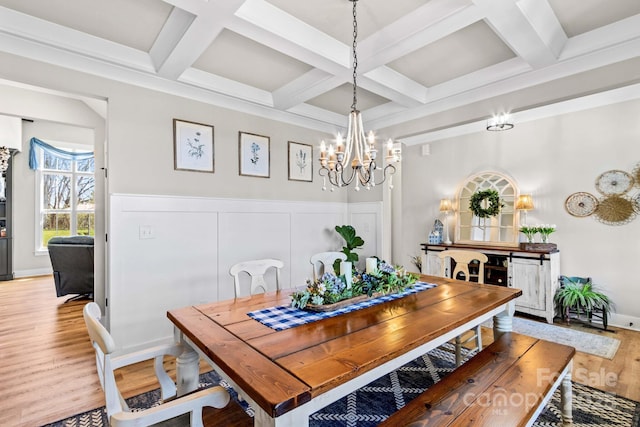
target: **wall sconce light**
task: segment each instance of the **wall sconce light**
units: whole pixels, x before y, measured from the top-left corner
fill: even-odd
[[[524,212],[522,224],[526,224],[527,219],[526,215],[528,210],[533,210],[534,208],[532,197],[530,194],[524,194],[519,196],[517,200],[515,208]]]
[[[440,204],[439,208],[440,212],[445,212],[445,223],[444,227],[445,231],[445,235],[446,237],[443,243],[447,245],[453,244],[449,237],[449,233],[448,220],[449,212],[453,210],[451,200],[446,198],[440,200]]]

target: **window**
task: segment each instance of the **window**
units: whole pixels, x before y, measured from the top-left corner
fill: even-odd
[[[458,194],[458,209],[456,235],[458,242],[467,243],[490,242],[496,245],[517,245],[519,236],[515,205],[518,194],[518,190],[513,180],[505,175],[497,172],[488,171],[470,177],[465,181]],[[470,201],[474,194],[486,190],[494,190],[498,193],[501,206],[497,215],[486,218],[480,218],[474,215],[470,207]],[[484,209],[488,208],[488,203],[485,199],[482,204]]]
[[[39,208],[36,231],[36,251],[44,251],[49,239],[55,236],[82,235],[94,235],[95,215],[94,209],[95,195],[94,158],[83,160],[68,160],[60,158],[41,149],[40,155],[41,159],[37,175],[38,195],[39,199],[36,204]],[[66,149],[69,147],[58,147]]]

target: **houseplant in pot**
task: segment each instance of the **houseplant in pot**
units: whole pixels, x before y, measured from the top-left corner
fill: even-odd
[[[594,316],[602,319],[603,326],[606,331],[609,315],[614,305],[608,296],[594,288],[591,278],[570,277],[560,276],[561,284],[554,296],[554,301],[561,317],[569,323],[572,317],[579,320],[586,320],[590,323]]]

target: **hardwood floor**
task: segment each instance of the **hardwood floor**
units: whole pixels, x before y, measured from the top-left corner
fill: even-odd
[[[104,400],[96,372],[94,354],[89,342],[82,317],[82,308],[87,301],[64,302],[67,298],[56,298],[52,276],[43,276],[0,283],[0,426],[25,427],[39,426],[104,405]],[[622,341],[613,361],[578,352],[574,360],[574,380],[635,400],[640,402],[640,386],[636,383],[640,375],[640,332],[618,329],[614,333],[598,332],[592,329],[584,329],[589,332],[609,334]],[[118,379],[123,394],[126,398],[157,387],[150,363],[131,369],[123,369]],[[493,340],[488,332],[484,338],[486,346]],[[174,372],[174,361],[168,360],[165,364]],[[202,371],[209,368],[203,364]]]

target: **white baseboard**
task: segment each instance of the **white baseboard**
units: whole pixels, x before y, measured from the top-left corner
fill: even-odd
[[[52,268],[48,267],[50,268],[31,269],[27,270],[18,270],[14,272],[14,277],[17,278],[22,278],[36,276],[50,275],[53,273]]]
[[[619,314],[612,313],[609,320],[609,325],[631,330],[640,331],[640,317],[631,316]]]

